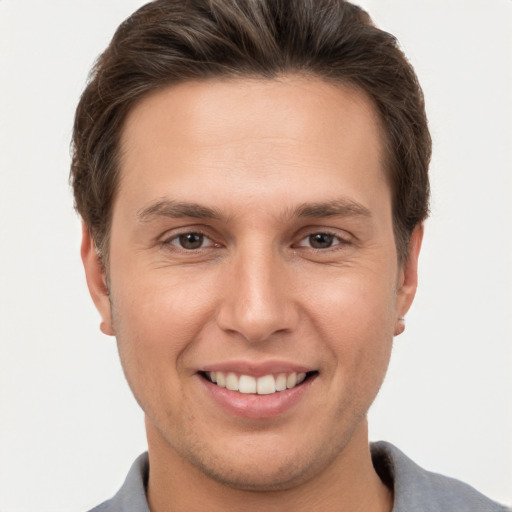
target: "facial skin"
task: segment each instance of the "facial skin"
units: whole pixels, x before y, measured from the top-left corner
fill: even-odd
[[[164,89],[143,99],[128,116],[122,138],[121,182],[113,207],[108,275],[109,300],[100,263],[86,228],[82,251],[89,287],[102,319],[102,332],[116,336],[123,367],[134,395],[145,412],[151,469],[148,496],[152,510],[203,509],[206,496],[209,510],[226,510],[226,500],[244,497],[245,510],[265,504],[268,510],[289,508],[296,495],[314,511],[337,505],[342,510],[390,510],[392,498],[372,469],[368,448],[366,414],[384,378],[393,341],[416,290],[416,267],[422,233],[420,227],[412,234],[409,261],[399,266],[393,233],[391,193],[383,163],[383,148],[378,120],[370,101],[362,92],[311,78],[290,76],[275,80],[234,79],[182,84]],[[258,376],[296,371],[309,372],[305,383],[280,395],[258,396],[223,390],[205,378],[205,372],[213,369]]]

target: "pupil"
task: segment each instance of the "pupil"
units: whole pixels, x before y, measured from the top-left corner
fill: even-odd
[[[334,236],[329,234],[323,233],[319,233],[309,236],[310,243],[313,248],[327,248],[332,246]]]
[[[204,237],[201,233],[188,233],[179,236],[180,245],[185,249],[197,249],[201,247],[203,243]]]

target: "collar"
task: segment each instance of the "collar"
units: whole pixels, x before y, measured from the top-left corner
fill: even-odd
[[[392,444],[383,441],[370,444],[373,464],[380,477],[394,492],[394,504],[392,512],[409,512],[413,511],[432,512],[451,512],[455,511],[476,512],[507,512],[506,508],[490,500],[468,485],[457,480],[423,470]],[[110,500],[97,507],[89,512],[150,512],[146,497],[146,490],[149,473],[149,464],[147,452],[139,456],[133,464],[122,487],[116,495]]]

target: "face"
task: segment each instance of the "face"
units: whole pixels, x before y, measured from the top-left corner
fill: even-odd
[[[108,278],[110,295],[108,299],[100,266],[86,230],[82,250],[90,290],[102,317],[103,332],[116,335],[125,375],[146,416],[149,447],[185,462],[218,481],[248,489],[278,489],[313,477],[341,459],[356,444],[365,450],[366,413],[384,377],[398,320],[410,306],[416,286],[416,263],[421,235],[420,229],[412,235],[409,261],[399,267],[393,232],[390,188],[383,165],[383,150],[377,117],[370,101],[359,91],[313,79],[286,77],[279,80],[234,80],[187,83],[159,91],[141,101],[128,116],[122,138],[121,182],[113,207]]]

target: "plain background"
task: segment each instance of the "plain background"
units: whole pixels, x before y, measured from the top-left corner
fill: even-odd
[[[86,510],[115,493],[135,456],[145,449],[143,418],[125,382],[117,358],[115,340],[99,334],[99,317],[89,299],[79,257],[80,228],[68,187],[69,145],[74,109],[92,63],[106,45],[118,24],[143,2],[132,0],[0,0],[0,250],[0,512],[65,512]],[[495,499],[512,505],[512,50],[512,2],[508,0],[362,0],[379,25],[397,36],[416,69],[425,92],[434,143],[434,155],[431,169],[433,196],[431,219],[427,222],[417,299],[407,319],[406,333],[396,339],[394,354],[386,382],[370,413],[371,439],[389,439],[423,467],[462,479]]]

